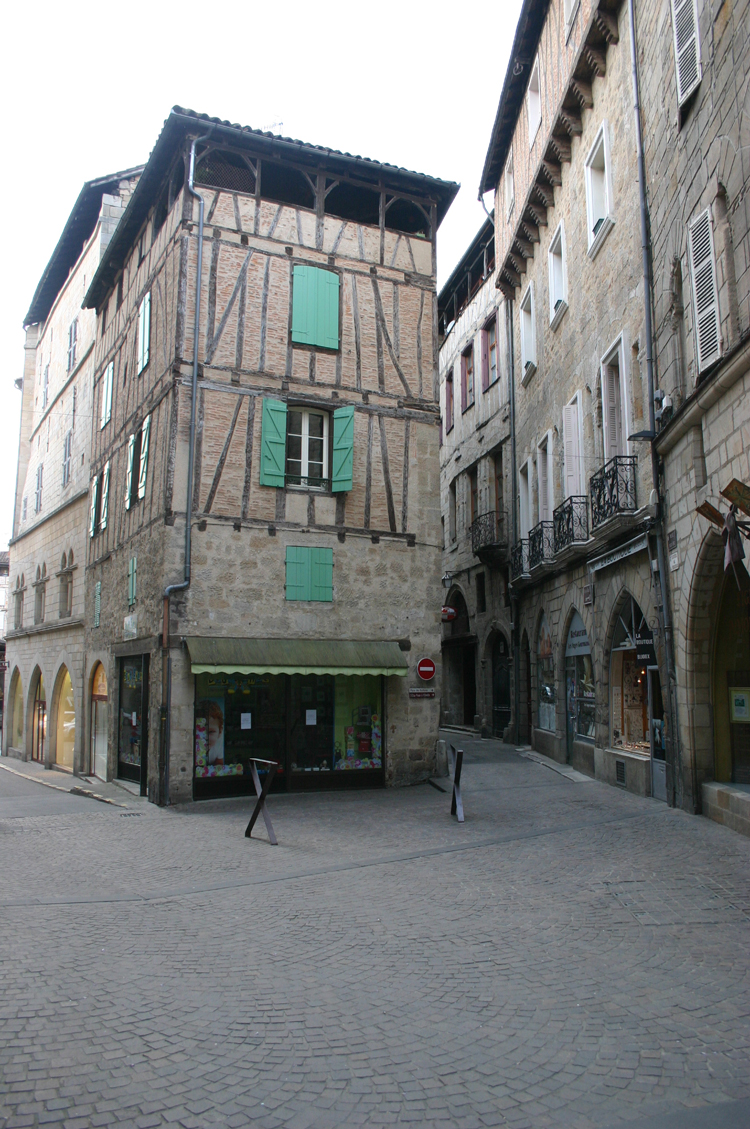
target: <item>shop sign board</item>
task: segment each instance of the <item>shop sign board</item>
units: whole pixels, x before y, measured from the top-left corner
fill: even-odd
[[[644,623],[639,630],[634,633],[634,639],[636,647],[636,661],[644,664],[648,666],[653,666],[657,665],[654,645],[653,634],[650,629]]]
[[[587,562],[590,571],[595,572],[604,568],[608,567],[629,556],[647,549],[648,543],[647,535],[644,534],[621,546],[608,553]]]
[[[425,681],[429,681],[434,677],[436,668],[434,661],[427,657],[423,657],[418,661],[417,668],[417,672],[420,678]]]
[[[591,653],[590,645],[586,629],[582,619],[578,612],[574,612],[571,622],[566,647],[566,657]]]
[[[733,723],[750,723],[750,688],[747,687],[743,688],[732,687],[729,691],[730,695],[730,721]]]
[[[123,634],[123,639],[125,640],[137,638],[137,614],[132,614],[124,617]]]
[[[426,688],[409,688],[409,695],[410,699],[431,699],[435,698],[435,690]]]
[[[250,730],[252,727],[252,712],[242,712],[240,716],[242,730]]]

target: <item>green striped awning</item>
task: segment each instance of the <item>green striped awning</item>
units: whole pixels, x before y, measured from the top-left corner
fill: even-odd
[[[407,661],[397,642],[385,641],[188,637],[186,641],[190,656],[192,673],[289,674],[373,675],[407,675]]]

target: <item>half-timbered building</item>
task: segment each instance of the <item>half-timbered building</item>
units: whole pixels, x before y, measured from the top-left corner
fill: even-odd
[[[108,774],[131,780],[158,803],[252,790],[252,758],[279,763],[276,786],[295,788],[391,784],[425,776],[434,762],[440,698],[411,696],[420,657],[440,658],[440,534],[437,373],[436,232],[458,186],[402,169],[175,109],[166,122],[125,215],[88,289],[84,306],[97,312],[87,550],[87,676],[101,663],[110,687]]]

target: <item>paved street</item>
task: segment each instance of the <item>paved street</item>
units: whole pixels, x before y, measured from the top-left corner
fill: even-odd
[[[718,1129],[750,1124],[750,842],[715,824],[594,782],[570,779],[497,743],[465,740],[464,826],[449,817],[450,796],[427,785],[389,792],[271,797],[270,806],[280,846],[269,846],[261,822],[252,841],[242,837],[251,803],[232,800],[161,811],[111,785],[102,790],[122,807],[59,791],[0,770],[0,961],[0,1129],[24,1126],[255,1127],[292,1129],[395,1125],[596,1129],[630,1123],[643,1129]],[[67,789],[76,781],[50,771],[43,778]],[[30,767],[3,759],[2,764],[24,772]]]

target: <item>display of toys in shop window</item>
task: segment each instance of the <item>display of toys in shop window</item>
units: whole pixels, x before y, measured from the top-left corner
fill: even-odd
[[[244,769],[242,763],[226,764],[219,760],[214,763],[209,763],[208,720],[204,718],[197,718],[195,725],[195,778],[231,776],[244,775]]]
[[[382,767],[382,735],[379,714],[369,715],[369,710],[353,711],[360,717],[365,713],[369,716],[369,721],[359,720],[354,724],[345,728],[345,748],[343,752],[337,747],[335,769],[341,771],[364,769],[376,769]]]

